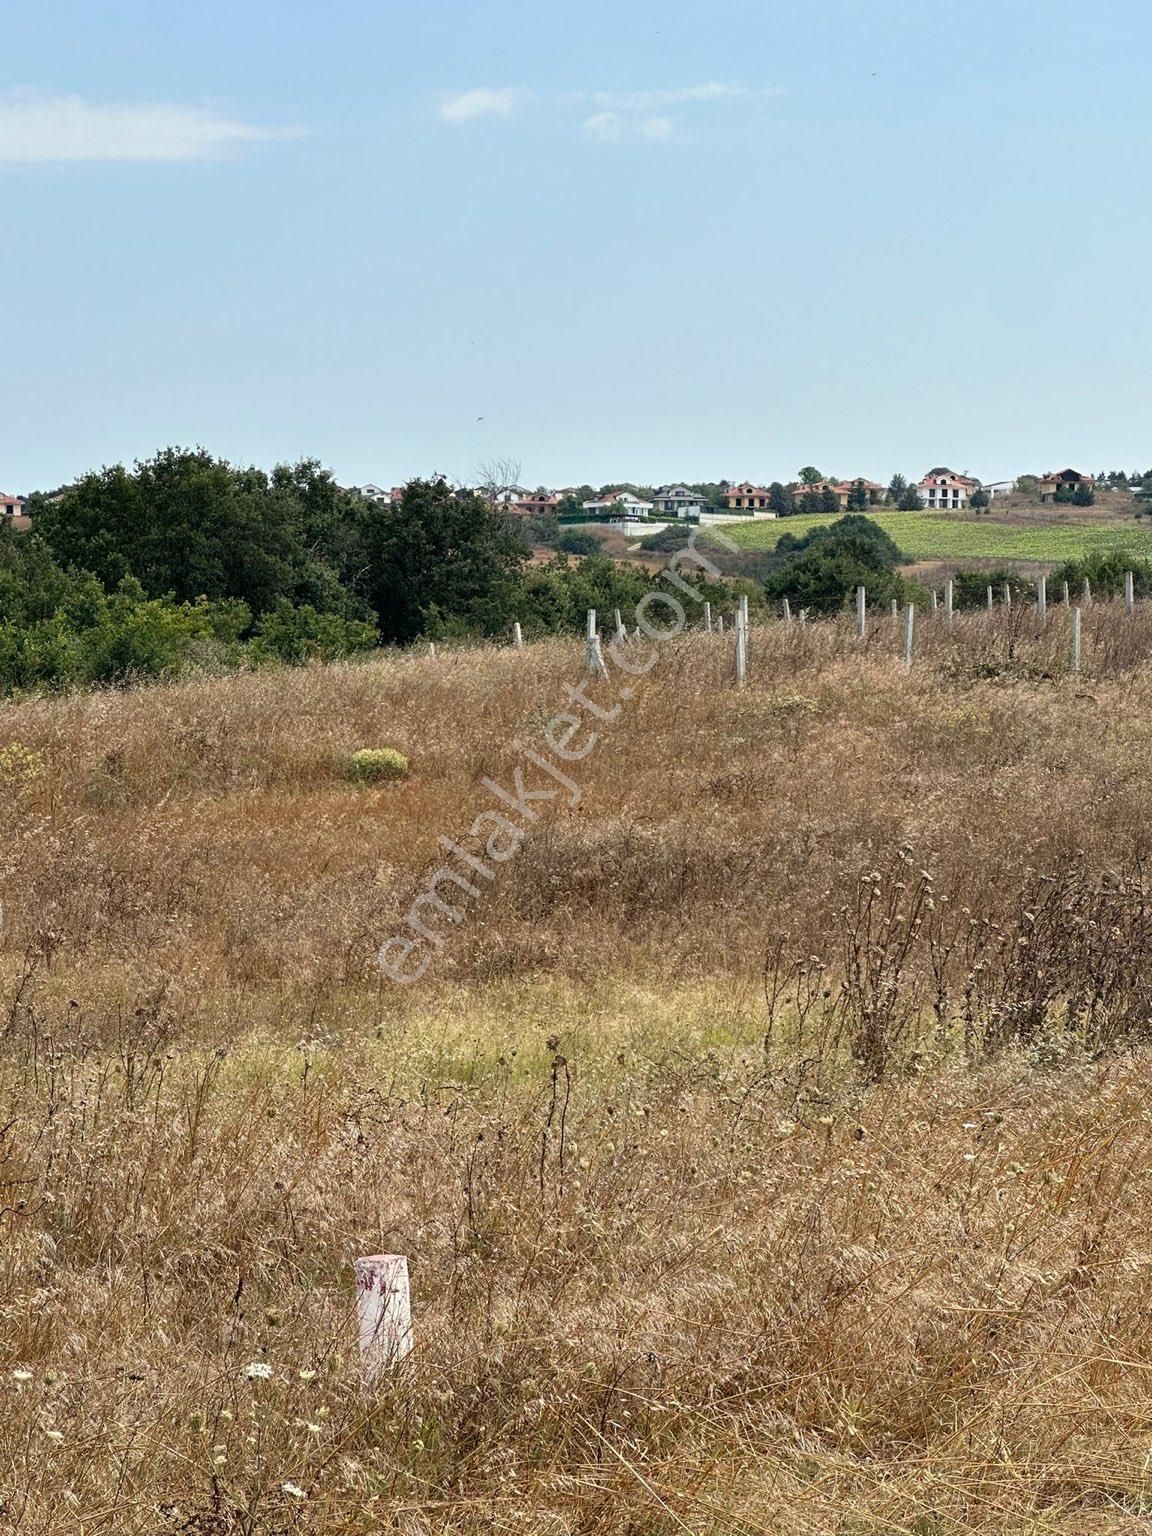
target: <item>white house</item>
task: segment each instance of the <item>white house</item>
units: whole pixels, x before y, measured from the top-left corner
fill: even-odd
[[[980,481],[959,474],[947,468],[937,468],[930,471],[918,485],[918,492],[929,510],[959,509],[964,507],[974,492],[980,488]]]
[[[583,502],[583,510],[593,516],[600,516],[611,513],[629,519],[638,519],[645,518],[652,514],[654,509],[653,503],[645,501],[629,492],[616,492]]]
[[[680,518],[699,517],[705,512],[704,498],[682,486],[666,486],[656,491],[654,498],[655,509],[658,515]]]
[[[399,501],[404,493],[404,487],[399,485],[391,490],[386,490],[380,485],[356,485],[356,491],[367,501],[374,501],[382,507],[394,501]]]

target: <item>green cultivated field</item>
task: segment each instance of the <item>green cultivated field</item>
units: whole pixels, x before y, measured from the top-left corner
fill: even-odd
[[[1152,554],[1152,519],[1147,525],[1130,518],[1121,521],[1078,524],[1059,522],[1047,524],[1020,525],[998,522],[986,517],[955,518],[945,513],[882,511],[869,512],[869,517],[891,536],[908,559],[990,559],[1016,561],[1056,562],[1090,553],[1120,549]],[[720,530],[745,549],[772,550],[784,533],[801,536],[834,520],[820,514],[738,525],[726,524]]]

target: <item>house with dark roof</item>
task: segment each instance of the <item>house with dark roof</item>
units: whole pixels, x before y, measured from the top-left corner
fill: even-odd
[[[682,486],[664,486],[654,493],[654,503],[657,514],[677,518],[699,517],[706,509],[704,498]]]
[[[1061,491],[1072,494],[1081,489],[1094,489],[1094,477],[1084,475],[1068,467],[1058,472],[1048,473],[1041,478],[1039,489],[1041,501],[1046,502],[1053,501]]]

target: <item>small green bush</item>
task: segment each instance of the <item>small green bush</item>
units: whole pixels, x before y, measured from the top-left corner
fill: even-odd
[[[395,748],[360,749],[351,755],[348,764],[349,777],[361,782],[377,782],[401,779],[407,775],[409,767],[407,757]]]

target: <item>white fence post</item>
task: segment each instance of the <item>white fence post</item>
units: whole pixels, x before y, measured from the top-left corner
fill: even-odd
[[[789,600],[786,596],[783,600],[783,617],[785,623],[792,623],[792,614]]]
[[[1003,588],[1004,606],[1010,610],[1012,606],[1012,597],[1011,586],[1009,582],[1005,582]]]
[[[994,594],[992,585],[988,585],[986,589],[986,604],[989,612],[993,611],[994,607]]]
[[[1092,593],[1089,579],[1085,578],[1083,584],[1083,603],[1086,608],[1092,605]]]
[[[411,1319],[410,1286],[407,1258],[395,1255],[376,1255],[358,1259],[355,1263],[357,1291],[357,1330],[362,1369],[366,1381],[371,1384],[410,1353],[414,1343]]]
[[[862,585],[858,585],[856,592],[856,617],[858,637],[862,640],[866,638],[867,630],[867,605],[866,588]]]
[[[437,656],[435,643],[429,642],[428,649],[428,656],[433,659]]]
[[[954,608],[953,605],[953,581],[948,579],[945,585],[944,600],[946,621],[950,629],[953,621]]]
[[[614,610],[615,632],[614,638],[617,644],[623,644],[627,639],[627,632],[622,620],[621,612],[618,608]]]
[[[1072,634],[1071,667],[1073,674],[1079,674],[1081,667],[1081,609],[1078,607],[1073,610]]]
[[[705,633],[712,634],[712,613],[710,601],[704,601],[703,622]]]
[[[1134,576],[1132,572],[1126,572],[1124,579],[1124,591],[1125,605],[1128,613],[1132,614],[1134,610]]]
[[[914,604],[908,603],[905,611],[904,626],[903,662],[906,667],[910,668],[912,664],[915,612]]]
[[[1066,607],[1070,606],[1070,594],[1069,583],[1066,581],[1062,583],[1062,593],[1061,598],[1062,604]]]
[[[938,600],[936,590],[933,588],[931,592],[931,612],[935,615],[938,611]]]
[[[717,615],[717,632],[720,636],[724,636],[725,630],[724,619],[722,615]]]
[[[1037,607],[1037,614],[1040,625],[1044,626],[1046,622],[1047,598],[1046,577],[1042,575],[1038,579],[1036,585]]]
[[[596,610],[588,610],[586,637],[586,668],[589,675],[600,677],[606,676],[606,669],[603,659],[597,628],[597,619]]]
[[[892,617],[894,618],[898,617],[899,608],[897,599],[893,598],[890,604],[890,612]]]
[[[748,600],[746,596],[741,598],[735,615],[736,637],[736,673],[737,683],[741,686],[745,685],[747,672]]]
[[[522,648],[524,644],[521,624],[518,621],[513,624],[513,643],[516,648]]]

